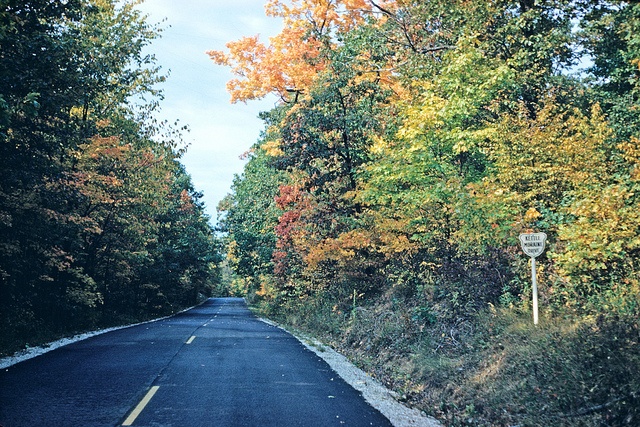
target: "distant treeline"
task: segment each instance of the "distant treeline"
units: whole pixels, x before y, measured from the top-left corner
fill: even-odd
[[[131,1],[91,0],[52,1],[48,0],[3,1],[0,10],[0,337],[3,353],[21,342],[32,343],[56,334],[167,313],[198,301],[201,296],[209,294],[218,279],[218,245],[208,221],[201,198],[179,160],[182,151],[181,130],[152,119],[162,93],[155,87],[164,80],[152,57],[143,53],[143,48],[159,35],[160,28],[149,25]]]

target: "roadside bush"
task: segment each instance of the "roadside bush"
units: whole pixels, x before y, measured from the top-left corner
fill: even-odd
[[[437,408],[435,413],[450,426],[627,426],[638,425],[639,407],[640,374],[637,370],[640,360],[638,323],[627,319],[607,320],[603,318],[586,320],[579,322],[557,319],[550,320],[534,327],[529,316],[521,316],[505,310],[488,310],[476,318],[472,339],[467,347],[436,348],[432,345],[424,347],[413,358],[412,382],[423,385],[424,391],[411,401],[427,410]]]

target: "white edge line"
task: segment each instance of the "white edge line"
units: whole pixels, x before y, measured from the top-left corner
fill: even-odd
[[[52,342],[36,347],[32,347],[28,349],[19,351],[12,355],[0,358],[0,369],[6,369],[20,362],[31,359],[61,347],[90,338],[95,336],[114,331],[165,320],[182,313],[197,307],[208,301],[207,300],[178,312],[167,316],[133,324],[117,326],[91,332],[76,335],[72,337],[62,338],[56,341]]]
[[[262,318],[257,318],[262,322],[278,328],[291,335],[299,341],[304,346],[326,362],[337,375],[362,394],[366,401],[388,418],[394,427],[443,427],[439,421],[432,417],[428,416],[417,409],[409,408],[396,400],[395,394],[369,375],[352,364],[346,357],[314,338],[302,335],[294,334],[275,322]]]

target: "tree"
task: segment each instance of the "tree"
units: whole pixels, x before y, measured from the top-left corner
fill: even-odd
[[[283,31],[271,39],[268,45],[260,43],[258,36],[246,37],[238,41],[228,43],[229,54],[219,51],[208,52],[212,60],[218,64],[231,67],[234,74],[240,78],[228,82],[227,86],[230,93],[232,102],[259,99],[270,93],[275,93],[285,102],[297,100],[300,94],[306,94],[315,81],[316,75],[326,69],[330,61],[326,55],[337,44],[336,37],[349,32],[377,9],[372,3],[364,0],[294,0],[289,3],[277,0],[267,2],[265,9],[268,16],[283,18]]]
[[[281,185],[285,185],[288,180],[287,175],[274,169],[264,147],[268,144],[268,135],[265,140],[255,146],[249,154],[249,160],[241,176],[236,176],[230,193],[220,204],[218,209],[221,214],[220,229],[226,234],[227,254],[227,262],[246,283],[245,290],[250,299],[258,293],[267,299],[275,296],[270,289],[273,283],[273,264],[272,259],[276,243],[275,230],[281,211],[276,204],[275,199]]]
[[[0,242],[0,334],[8,345],[15,345],[12,338],[27,339],[48,330],[58,333],[89,327],[101,322],[117,322],[124,316],[144,317],[150,313],[166,312],[197,300],[199,294],[207,294],[216,277],[217,245],[198,195],[178,160],[181,153],[175,140],[175,129],[162,136],[163,126],[148,119],[160,94],[153,85],[164,80],[153,65],[153,57],[142,54],[142,48],[158,35],[158,27],[150,26],[135,8],[136,1],[119,3],[108,0],[86,0],[55,2],[34,0],[25,2],[6,1],[0,7]],[[151,97],[150,103],[140,108],[128,104],[134,95]],[[171,270],[172,275],[151,275],[152,270]],[[175,257],[163,257],[170,249]]]
[[[580,40],[586,54],[590,55],[592,65],[587,68],[589,86],[594,92],[595,99],[599,102],[603,110],[611,119],[611,125],[616,132],[618,142],[627,141],[632,136],[637,136],[640,131],[636,111],[639,100],[639,73],[640,43],[637,30],[640,20],[640,7],[632,2],[615,1],[602,4],[580,3],[583,16],[581,23]]]

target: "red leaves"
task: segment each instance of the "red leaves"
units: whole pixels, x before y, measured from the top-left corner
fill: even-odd
[[[296,186],[286,185],[280,186],[280,196],[275,197],[276,205],[281,209],[285,209],[289,206],[298,202],[301,201],[302,197],[300,188]]]
[[[301,215],[299,211],[287,211],[280,217],[279,222],[275,229],[276,233],[281,239],[286,240],[290,240],[292,234],[297,227],[297,224],[300,219]]]

